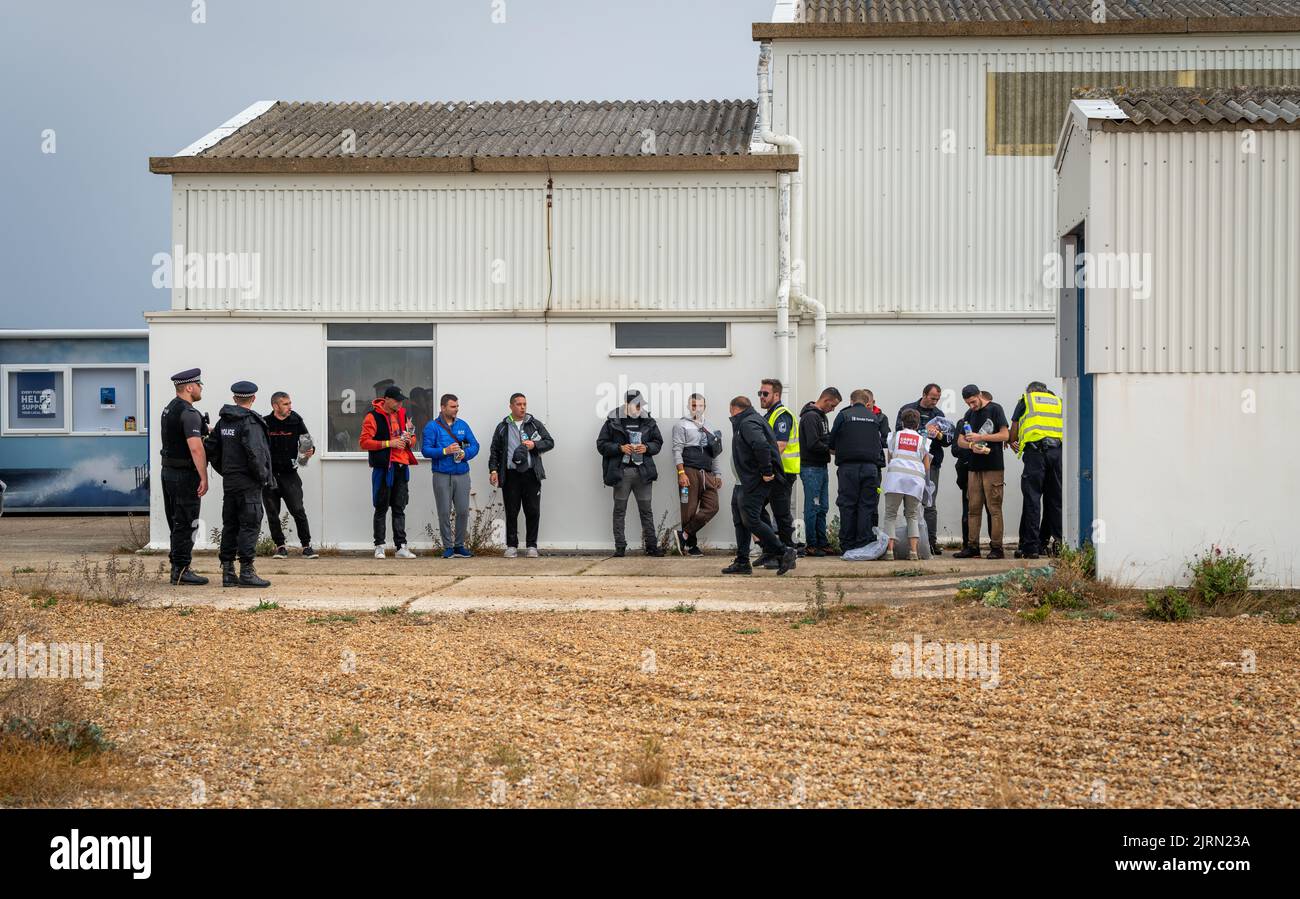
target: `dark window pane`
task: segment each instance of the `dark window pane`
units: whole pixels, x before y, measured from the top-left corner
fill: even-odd
[[[615,324],[615,349],[727,349],[727,322],[621,322]]]
[[[436,400],[433,394],[433,348],[395,347],[328,347],[327,352],[327,381],[328,449],[333,452],[360,452],[359,440],[363,419],[372,407],[374,398],[393,382],[410,398],[405,405],[419,433],[432,416]]]
[[[332,323],[327,325],[327,339],[333,341],[427,341],[433,339],[433,325],[424,323]]]

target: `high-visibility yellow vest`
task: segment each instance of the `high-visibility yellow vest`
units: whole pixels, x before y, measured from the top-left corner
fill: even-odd
[[[1048,437],[1062,440],[1064,427],[1063,404],[1061,398],[1045,391],[1024,394],[1025,412],[1019,424],[1018,439],[1020,446],[1019,456],[1023,456],[1025,446],[1029,444]]]
[[[783,472],[797,475],[800,471],[799,421],[797,416],[781,404],[777,404],[771,411],[767,419],[769,426],[774,429],[776,420],[782,412],[789,412],[792,419],[792,426],[789,439],[782,454],[782,460]]]

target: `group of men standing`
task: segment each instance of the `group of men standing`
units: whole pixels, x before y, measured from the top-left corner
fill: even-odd
[[[231,385],[232,403],[222,406],[216,427],[211,429],[207,415],[199,413],[194,404],[202,398],[201,370],[191,369],[171,376],[176,395],[161,412],[161,455],[164,508],[170,531],[170,580],[173,585],[205,585],[209,580],[191,570],[195,530],[199,525],[199,501],[208,491],[208,467],[222,475],[223,496],[221,536],[218,555],[222,571],[222,587],[269,587],[270,583],[256,573],[255,556],[264,512],[268,516],[278,558],[287,556],[280,519],[282,504],[294,520],[305,558],[318,558],[311,541],[298,466],[314,454],[307,431],[288,394],[279,391],[272,396],[272,413],[262,416],[253,410],[258,386],[246,380]]]
[[[865,387],[852,391],[845,409],[839,389],[827,387],[797,415],[783,402],[783,383],[763,378],[758,391],[759,409],[744,395],[730,400],[732,495],[730,504],[738,554],[724,574],[751,574],[754,565],[787,573],[801,556],[833,555],[828,530],[830,463],[835,463],[841,554],[874,541],[884,472],[899,448],[890,442],[891,423]],[[209,464],[223,475],[221,551],[222,586],[268,587],[253,566],[263,513],[269,517],[276,558],[288,557],[280,517],[282,506],[293,519],[305,558],[315,558],[298,470],[314,453],[309,433],[286,392],[273,393],[270,415],[253,412],[258,386],[245,380],[231,386],[233,402],[222,407],[215,430],[193,405],[203,397],[200,371],[194,369],[172,376],[177,395],[162,412],[162,480],[165,511],[171,531],[171,582],[183,585],[208,583],[190,569],[200,498],[207,492]],[[914,483],[927,485],[921,505],[931,554],[939,554],[936,493],[946,448],[954,455],[964,506],[962,559],[977,556],[983,520],[989,520],[989,558],[1002,558],[1003,447],[1008,445],[1025,459],[1019,557],[1035,558],[1061,541],[1061,446],[1063,418],[1060,400],[1038,381],[1029,383],[1009,423],[1001,406],[974,384],[961,390],[968,410],[958,424],[943,417],[940,385],[927,383],[919,399],[900,407],[892,430],[912,433]],[[437,415],[417,438],[401,389],[388,381],[364,417],[358,445],[367,455],[370,470],[375,558],[385,558],[389,518],[397,558],[416,558],[407,543],[405,514],[416,445],[432,467],[433,490],[444,558],[468,557],[470,463],[482,449],[452,393],[441,396]],[[615,556],[626,555],[626,510],[635,498],[645,554],[664,556],[652,513],[652,486],[658,475],[655,460],[665,441],[641,394],[632,390],[605,418],[596,439],[604,484],[612,489]],[[518,513],[525,515],[524,552],[537,557],[544,455],[556,446],[544,423],[529,414],[526,395],[512,394],[507,415],[495,426],[489,446],[489,480],[504,493],[507,558],[519,555]],[[671,444],[681,502],[681,523],[670,535],[681,555],[702,555],[698,535],[719,510],[724,446],[722,431],[707,420],[705,396],[691,394],[686,413],[672,425]],[[805,544],[797,546],[791,496],[797,480],[804,487]],[[752,563],[750,549],[756,541],[762,552]]]

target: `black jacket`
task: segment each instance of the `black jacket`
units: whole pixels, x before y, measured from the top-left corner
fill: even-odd
[[[928,437],[926,433],[926,426],[932,419],[945,417],[938,405],[928,410],[921,407],[919,399],[901,407],[896,417],[894,427],[896,431],[902,429],[901,418],[902,412],[908,409],[916,409],[920,415],[921,424],[918,432]],[[950,445],[941,430],[937,438],[930,438],[931,469],[942,464],[944,457],[943,447]]]
[[[751,407],[730,418],[733,427],[732,462],[736,474],[743,488],[752,488],[762,481],[763,476],[779,474],[783,471],[780,449],[775,434],[763,416]]]
[[[827,415],[818,408],[814,402],[809,402],[802,408],[799,421],[801,466],[827,467],[830,462],[830,428]]]
[[[217,424],[205,442],[209,463],[223,476],[223,490],[260,489],[274,484],[266,424],[261,415],[238,405],[228,404],[222,407]]]
[[[541,454],[554,448],[554,441],[542,422],[527,413],[521,428],[525,438],[533,440],[536,444],[530,452],[530,461],[531,467],[540,481],[546,477]],[[504,479],[511,470],[508,466],[510,460],[506,458],[508,442],[509,415],[496,426],[490,442],[488,467],[490,472],[497,472],[499,485],[504,486]]]
[[[837,465],[856,464],[871,464],[882,467],[885,463],[884,454],[889,423],[874,411],[859,403],[855,403],[840,411],[831,430],[830,443],[834,451]]]
[[[660,452],[663,442],[657,423],[652,417],[644,413],[636,419],[627,419],[623,405],[611,411],[603,424],[596,441],[596,447],[602,458],[604,483],[610,487],[621,482],[623,463],[621,446],[629,442],[628,425],[639,425],[642,433],[642,442],[646,447],[642,465],[633,467],[640,468],[643,478],[649,483],[658,478],[653,456]]]

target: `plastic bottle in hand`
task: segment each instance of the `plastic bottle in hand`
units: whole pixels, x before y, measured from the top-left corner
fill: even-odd
[[[680,486],[680,502],[684,505],[688,503],[690,494],[689,486]]]

